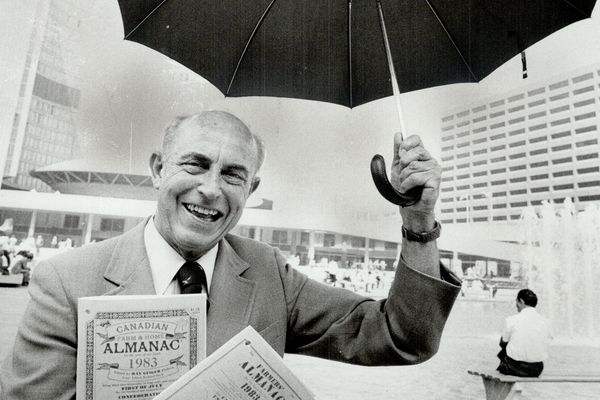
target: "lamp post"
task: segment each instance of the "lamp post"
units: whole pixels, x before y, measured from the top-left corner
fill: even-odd
[[[493,197],[491,192],[481,192],[473,194],[465,194],[460,197],[460,201],[467,201],[467,223],[472,223],[471,210],[471,201],[484,198],[488,199],[489,216],[490,224],[493,220],[493,208],[492,201]]]
[[[460,197],[460,201],[466,201],[467,219],[467,224],[470,224],[471,222],[471,214],[470,210],[471,206],[470,202],[471,198],[471,194],[465,194]]]
[[[489,222],[492,223],[493,221],[493,213],[492,196],[492,192],[488,192],[490,191],[486,192],[482,192],[481,195],[486,198],[488,199],[489,215]]]

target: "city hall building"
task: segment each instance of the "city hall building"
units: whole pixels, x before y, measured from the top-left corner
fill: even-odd
[[[600,109],[600,66],[595,65],[546,82],[533,84],[527,87],[448,114],[442,118],[441,161],[443,169],[441,195],[441,221],[447,224],[498,222],[519,220],[525,207],[540,205],[545,199],[560,204],[568,197],[573,200],[577,209],[582,211],[588,203],[600,201],[599,119]]]

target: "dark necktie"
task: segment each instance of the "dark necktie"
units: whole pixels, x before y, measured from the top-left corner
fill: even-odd
[[[176,277],[180,286],[181,292],[183,294],[200,293],[204,293],[208,294],[207,278],[203,269],[198,263],[194,262],[186,261],[176,274]]]

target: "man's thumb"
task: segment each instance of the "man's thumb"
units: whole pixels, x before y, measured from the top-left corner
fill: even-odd
[[[394,147],[393,156],[394,160],[397,160],[399,157],[399,152],[400,146],[403,140],[402,133],[400,132],[396,132],[394,136]]]

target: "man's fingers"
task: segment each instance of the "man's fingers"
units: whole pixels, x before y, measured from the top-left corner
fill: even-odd
[[[420,137],[417,135],[411,135],[407,137],[400,144],[400,150],[403,150],[408,151],[413,148],[418,147],[423,147],[423,144]]]
[[[396,134],[394,138],[394,162],[392,168],[391,181],[393,185],[399,192],[404,193],[416,187],[423,187],[423,194],[421,199],[427,207],[435,203],[441,180],[441,168],[437,162],[425,148],[419,136],[413,134],[401,141],[401,135]]]
[[[435,166],[434,168],[421,168],[417,167],[413,168],[407,168],[399,175],[400,181],[399,192],[404,193],[413,188],[418,186],[435,189],[439,186],[440,180],[440,175],[438,169],[439,167]]]
[[[422,172],[426,171],[431,170],[435,172],[439,172],[439,166],[433,158],[428,160],[424,161],[417,160],[413,161],[404,167],[398,174],[398,178],[402,180],[407,178],[410,175],[417,172]]]
[[[402,170],[413,162],[418,161],[427,161],[432,160],[432,158],[428,151],[422,146],[418,146],[412,148],[405,152],[401,147],[400,150],[400,154],[398,160],[396,160]]]
[[[397,132],[394,137],[394,161],[401,157],[404,152],[407,152],[416,147],[423,147],[422,141],[419,136],[415,135],[408,136],[403,141],[401,132]]]
[[[393,158],[393,162],[396,162],[399,158],[399,151],[402,141],[403,143],[402,137],[402,133],[400,132],[396,132],[394,136]]]
[[[412,175],[432,172],[431,173],[437,177],[437,181],[435,179],[428,184],[435,184],[441,178],[441,168],[435,159],[431,158],[424,161],[418,160],[414,160],[396,171],[392,176],[398,187],[402,186],[404,189],[404,182]],[[410,180],[408,184],[412,184],[413,180]]]

